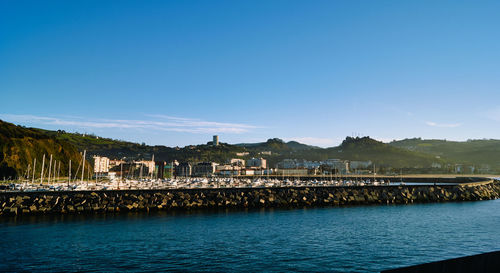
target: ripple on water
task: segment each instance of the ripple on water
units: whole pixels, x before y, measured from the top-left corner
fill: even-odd
[[[369,272],[496,250],[500,249],[500,235],[496,230],[500,224],[500,200],[478,202],[387,206],[378,206],[281,210],[226,211],[210,212],[99,215],[91,216],[47,216],[0,220],[0,246],[0,271],[150,271],[275,271],[279,272],[294,271]]]

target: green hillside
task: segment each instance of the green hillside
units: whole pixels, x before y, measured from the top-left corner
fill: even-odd
[[[440,140],[423,140],[419,138],[414,138],[412,139],[406,139],[389,143],[391,146],[413,151],[431,154],[444,158],[454,163],[469,164],[476,165],[476,168],[481,168],[500,169],[500,140],[470,140],[463,142]]]
[[[205,161],[225,162],[229,158],[235,157],[236,153],[245,151],[245,148],[233,145],[222,143],[215,147],[209,144],[199,145],[192,145],[181,148],[179,147],[169,147],[160,145],[152,146],[130,142],[99,137],[92,135],[85,135],[74,133],[48,131],[44,131],[48,134],[60,140],[73,144],[80,151],[87,150],[88,155],[95,155],[106,156],[112,159],[120,159],[139,160],[143,159],[150,160],[154,154],[155,160],[168,162],[173,160],[194,162]]]
[[[272,138],[274,139],[269,139],[265,142],[257,143],[248,143],[236,144],[236,146],[240,146],[252,151],[256,152],[267,151],[278,153],[303,150],[320,149],[319,147],[312,146],[304,144],[294,141],[285,142],[278,138]]]
[[[374,163],[379,166],[388,168],[389,167],[397,169],[402,168],[407,168],[422,169],[431,168],[432,163],[444,164],[445,162],[442,158],[438,158],[434,155],[417,151],[411,151],[392,146],[382,142],[367,137],[359,138],[355,138],[347,137],[340,146],[327,149],[329,157],[334,158],[365,161],[370,160]]]
[[[27,174],[28,164],[32,167],[35,157],[37,161],[35,172],[35,176],[39,178],[42,167],[42,158],[45,153],[46,158],[44,174],[48,173],[50,155],[53,155],[53,160],[57,160],[57,162],[61,162],[60,171],[60,175],[64,176],[68,174],[69,160],[72,159],[72,173],[75,174],[78,168],[78,164],[81,164],[81,156],[76,148],[71,144],[44,133],[42,130],[18,126],[0,120],[0,179],[12,179]]]
[[[378,166],[386,170],[394,169],[395,170],[403,169],[407,172],[412,169],[429,172],[433,163],[444,164],[445,160],[438,158],[434,155],[416,151],[411,151],[392,146],[375,140],[368,137],[358,138],[347,137],[340,146],[325,149],[294,142],[284,142],[278,139],[271,139],[264,143],[250,144],[239,144],[255,155],[260,151],[272,151],[272,154],[264,156],[270,162],[271,166],[284,159],[291,158],[319,161],[329,159],[343,159],[348,160],[371,161]]]

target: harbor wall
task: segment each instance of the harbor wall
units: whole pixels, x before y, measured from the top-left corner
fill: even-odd
[[[326,206],[394,204],[473,201],[495,199],[500,198],[500,182],[490,180],[470,184],[437,186],[431,185],[409,186],[411,185],[397,186],[311,187],[242,188],[202,189],[139,190],[91,191],[39,192],[0,192],[0,216],[60,213],[107,213],[138,211],[173,210],[205,209],[216,208],[252,208],[275,207],[280,208]]]

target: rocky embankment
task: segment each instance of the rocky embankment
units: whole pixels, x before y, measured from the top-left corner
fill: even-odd
[[[461,201],[470,201],[496,199],[500,197],[500,182],[491,182],[468,185],[452,186],[381,186],[359,187],[316,187],[294,188],[258,188],[196,189],[154,190],[134,190],[83,192],[6,192],[0,193],[0,215],[14,215],[64,213],[91,213],[166,210],[217,208],[305,207],[320,206],[366,205],[375,204],[398,204]]]

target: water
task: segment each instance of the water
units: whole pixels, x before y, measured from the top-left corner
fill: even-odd
[[[80,216],[42,216],[19,219],[0,219],[0,271],[145,271],[149,272],[168,271],[209,271],[226,272],[271,271],[282,272],[291,271],[376,272],[380,270],[492,251],[500,250],[500,200],[474,202],[387,206],[375,206],[332,208],[315,208],[288,210],[225,211],[211,212],[132,214]]]

